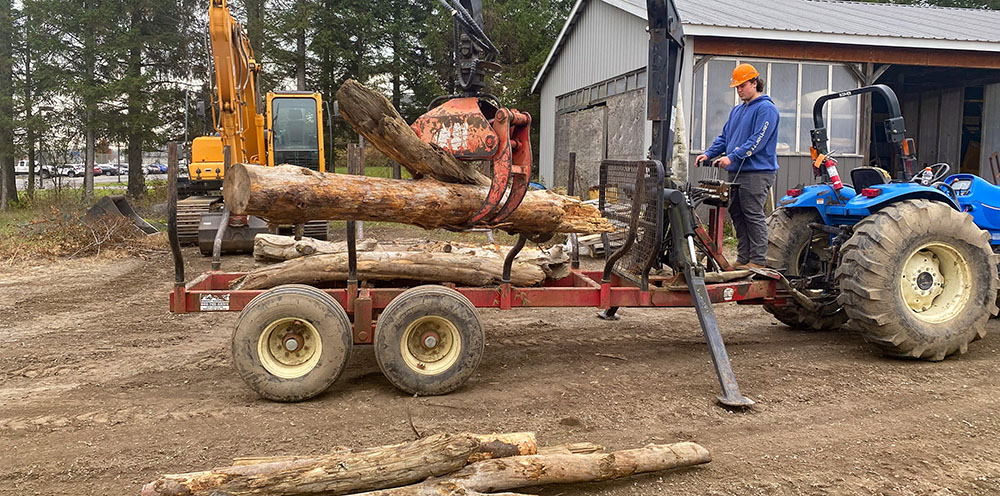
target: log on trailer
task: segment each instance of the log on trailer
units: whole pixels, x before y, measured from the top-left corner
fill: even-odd
[[[353,79],[348,79],[337,92],[338,106],[341,114],[351,125],[358,132],[382,152],[405,168],[415,177],[430,176],[443,182],[490,186],[491,179],[479,172],[473,164],[460,161],[439,146],[423,142],[410,127],[386,98],[380,93],[364,86]]]
[[[303,237],[298,240],[291,236],[263,233],[255,235],[253,256],[255,260],[263,262],[285,261],[315,254],[334,253],[345,253],[347,249],[347,241],[332,242]],[[365,239],[357,242],[356,250],[360,252],[372,251],[376,249],[377,239]]]
[[[405,252],[358,252],[357,257],[357,273],[359,278],[365,280],[406,280],[426,282],[446,282],[469,286],[486,286],[500,283],[503,270],[503,260],[451,253]],[[251,290],[272,288],[284,284],[302,284],[315,285],[335,281],[346,281],[348,277],[348,253],[314,255],[295,259],[253,270],[235,281],[231,288],[235,290]],[[514,261],[511,272],[511,284],[522,287],[538,285],[545,280],[545,272],[539,267],[528,262]]]
[[[325,456],[252,465],[239,465],[201,472],[165,475],[143,487],[142,496],[191,496],[219,494],[262,495],[289,494],[343,494],[415,483],[430,477],[455,471],[470,463],[498,457],[532,454],[537,451],[537,444],[533,433],[519,433],[483,435],[461,433],[433,435],[411,442],[347,453],[341,452]]]
[[[418,180],[398,180],[319,172],[295,166],[264,167],[246,164],[237,164],[231,167],[224,180],[223,190],[226,204],[234,214],[255,215],[276,223],[303,223],[309,220],[347,220],[396,222],[415,225],[428,229],[442,228],[465,229],[465,222],[482,206],[488,187],[445,183],[429,178]],[[482,226],[535,236],[556,233],[580,233],[587,234],[614,231],[608,220],[603,218],[597,208],[574,199],[546,191],[529,191],[520,205],[509,217],[499,224]]]

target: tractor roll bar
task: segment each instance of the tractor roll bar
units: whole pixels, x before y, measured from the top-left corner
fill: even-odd
[[[814,104],[813,111],[814,129],[810,131],[812,146],[819,154],[828,155],[828,138],[823,111],[824,104],[831,100],[850,97],[867,93],[875,93],[880,95],[888,106],[889,117],[883,123],[887,139],[894,147],[900,162],[898,170],[892,175],[898,179],[904,179],[903,174],[906,164],[907,158],[912,159],[912,153],[904,148],[903,144],[905,140],[905,126],[896,94],[888,86],[881,84],[872,85],[825,95],[818,98]]]

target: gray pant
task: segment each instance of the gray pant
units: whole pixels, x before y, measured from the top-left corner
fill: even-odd
[[[728,173],[728,181],[739,183],[738,192],[732,199],[729,208],[729,213],[733,222],[738,241],[738,252],[737,263],[744,264],[749,262],[764,265],[767,248],[767,231],[764,205],[769,189],[775,183],[776,173],[768,172],[752,172],[742,171],[738,175],[732,172]]]

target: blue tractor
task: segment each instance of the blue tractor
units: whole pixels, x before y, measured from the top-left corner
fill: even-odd
[[[941,163],[925,168],[917,166],[914,141],[906,136],[897,96],[885,85],[875,85],[823,96],[816,101],[813,112],[814,128],[811,132],[814,174],[819,184],[789,189],[769,218],[768,266],[782,270],[797,297],[785,305],[764,307],[778,319],[794,328],[820,330],[848,327],[858,332],[886,355],[937,360],[966,351],[969,343],[985,335],[987,319],[997,314],[998,275],[996,254],[1000,249],[1000,188],[974,175],[949,173],[949,165]],[[826,101],[875,92],[886,101],[890,117],[884,121],[885,136],[895,152],[888,170],[876,167],[860,167],[851,171],[850,184],[842,182],[827,146],[828,139],[822,112]]]

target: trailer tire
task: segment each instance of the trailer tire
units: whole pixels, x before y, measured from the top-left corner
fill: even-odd
[[[998,312],[996,291],[1000,287],[995,258],[990,248],[989,235],[974,224],[972,217],[940,202],[919,199],[904,201],[888,206],[864,219],[855,226],[854,234],[844,245],[848,248],[837,271],[837,279],[841,292],[840,300],[851,320],[851,326],[888,356],[941,360],[952,354],[966,352],[969,343],[986,335],[986,321]]]
[[[374,338],[375,357],[380,368],[388,380],[397,388],[413,395],[438,395],[448,393],[460,387],[474,374],[483,356],[485,341],[484,332],[477,309],[467,298],[456,290],[437,285],[425,285],[409,289],[392,300],[378,318]]]
[[[234,367],[247,385],[262,397],[278,402],[294,402],[306,400],[321,393],[334,383],[344,369],[352,351],[353,339],[350,320],[341,305],[326,293],[310,286],[291,284],[276,287],[258,295],[242,310],[232,337],[232,355]]]
[[[777,269],[785,269],[788,275],[800,275],[802,257],[806,249],[812,230],[808,227],[809,223],[822,222],[817,211],[810,209],[792,209],[778,208],[767,218],[768,236],[768,247],[766,255],[766,266]],[[822,331],[840,329],[848,320],[836,295],[815,295],[820,307],[820,312],[808,310],[792,298],[788,298],[783,306],[764,304],[764,309],[780,321],[793,329],[811,331]],[[814,233],[810,252],[812,263],[807,262],[806,273],[812,273],[819,268],[819,257],[829,245],[829,236],[822,233]]]

